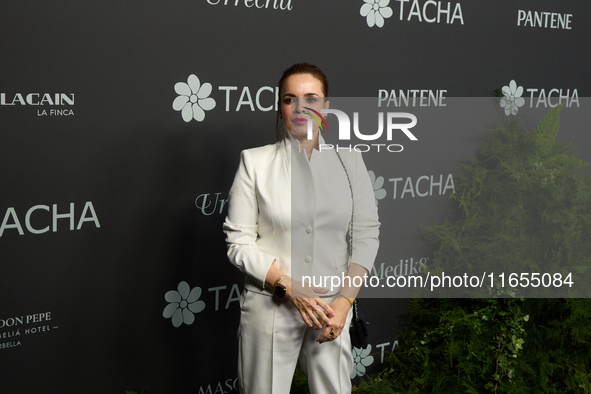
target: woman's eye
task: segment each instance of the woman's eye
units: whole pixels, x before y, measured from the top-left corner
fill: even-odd
[[[308,103],[315,103],[317,100],[317,98],[313,97],[308,97],[307,100]]]
[[[287,97],[289,98],[285,98],[284,101],[285,104],[291,104],[295,102],[295,98],[293,97]]]

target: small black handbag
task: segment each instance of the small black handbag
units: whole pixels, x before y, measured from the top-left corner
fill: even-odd
[[[353,303],[353,316],[351,321],[350,332],[351,342],[354,348],[365,349],[368,345],[368,332],[367,325],[370,324],[366,320],[360,309],[359,310],[357,299]]]
[[[362,349],[368,347],[368,330],[367,326],[369,324],[359,308],[357,298],[353,303],[352,307],[353,309],[353,314],[350,327],[350,336],[353,347]],[[354,205],[354,200],[352,184],[351,183],[348,172],[337,150],[334,151],[339,159],[347,177],[351,193],[352,204],[352,208],[349,232],[349,260],[351,260],[353,248],[352,246],[353,240],[353,227]]]

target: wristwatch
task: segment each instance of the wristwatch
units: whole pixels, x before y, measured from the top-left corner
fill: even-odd
[[[286,288],[289,283],[289,279],[284,285],[283,280],[285,278],[291,279],[285,274],[283,274],[276,280],[274,288],[274,295],[281,299],[285,297],[287,292],[286,293]]]

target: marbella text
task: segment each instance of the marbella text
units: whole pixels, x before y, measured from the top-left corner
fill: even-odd
[[[506,288],[551,287],[558,288],[567,285],[571,288],[574,284],[571,273],[564,275],[557,273],[515,273],[507,274],[503,273],[497,274],[484,272],[481,277],[467,274],[451,276],[444,273],[433,275],[429,272],[425,275],[387,276],[384,284],[378,276],[371,276],[367,275],[350,277],[343,273],[339,276],[302,276],[302,287],[318,287],[328,289],[332,292],[343,287],[369,287],[376,288],[380,287],[421,288],[429,288],[432,292],[439,288],[480,288],[484,286]]]

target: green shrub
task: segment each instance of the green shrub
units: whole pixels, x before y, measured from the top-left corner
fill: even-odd
[[[449,211],[443,222],[427,230],[423,236],[435,251],[431,265],[435,274],[444,270],[446,274],[483,273],[506,273],[504,290],[497,287],[490,293],[477,296],[496,296],[500,295],[538,297],[580,297],[588,294],[591,278],[591,178],[584,173],[586,163],[574,155],[572,146],[556,143],[560,106],[550,110],[534,131],[521,128],[514,120],[505,126],[494,127],[490,137],[468,164],[463,166],[463,172],[451,198],[458,202],[455,208]],[[564,279],[570,274],[575,285],[548,289],[542,286],[535,288],[529,286],[526,292],[508,287],[509,273],[540,273],[561,274]],[[454,293],[439,292],[440,296],[471,296],[454,289]]]
[[[356,393],[373,393],[372,386],[389,387],[397,393],[591,393],[590,351],[591,302],[586,299],[498,299],[412,299],[408,315],[408,323],[399,338],[401,344],[389,357],[382,371],[367,380],[357,388]]]
[[[560,106],[549,111],[534,131],[522,129],[515,121],[493,128],[491,136],[468,163],[452,197],[457,203],[441,224],[426,230],[425,238],[435,252],[431,266],[435,274],[445,270],[446,276],[469,272],[561,273],[564,277],[571,271],[575,287],[564,286],[549,293],[531,291],[524,293],[521,289],[497,288],[481,295],[505,298],[416,298],[411,301],[406,326],[399,336],[400,345],[390,356],[382,372],[364,381],[355,391],[359,393],[373,393],[376,387],[387,387],[399,393],[591,393],[591,303],[589,299],[563,298],[520,298],[523,294],[573,297],[587,295],[590,286],[591,248],[591,178],[584,173],[585,163],[574,155],[570,146],[556,143]],[[458,293],[439,293],[450,297]]]

